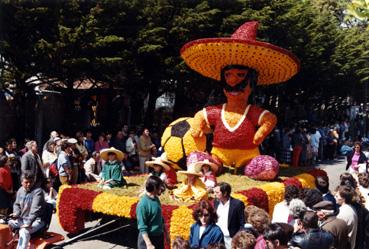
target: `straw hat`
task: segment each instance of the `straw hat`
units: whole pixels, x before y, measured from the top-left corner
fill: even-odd
[[[116,155],[117,159],[117,160],[122,161],[124,157],[124,153],[123,152],[119,150],[114,148],[115,147],[109,147],[111,148],[102,149],[100,152],[100,156],[103,160],[107,161],[108,159],[108,154],[110,153],[114,153]]]
[[[153,157],[154,160],[150,161],[146,161],[145,164],[146,166],[150,167],[154,167],[154,165],[159,165],[163,167],[165,169],[163,170],[169,171],[171,168],[172,162],[170,162],[167,158],[165,151],[160,157]]]
[[[273,84],[287,81],[299,71],[300,63],[297,57],[290,52],[282,48],[269,43],[256,40],[256,34],[259,22],[253,21],[247,22],[241,26],[233,33],[231,37],[217,38],[208,38],[192,41],[184,45],[181,49],[180,54],[188,66],[204,76],[220,81],[221,77],[221,71],[225,66],[232,65],[241,65],[255,69],[258,73],[258,84],[261,85]]]
[[[187,166],[187,170],[185,171],[178,171],[179,174],[193,175],[198,176],[202,176],[201,171],[201,165],[197,164],[192,164]]]
[[[217,172],[219,165],[217,164],[209,153],[197,151],[197,152],[191,152],[187,158],[187,165],[192,165],[193,163],[196,167],[199,166],[200,168],[200,172],[203,165],[208,165],[211,169],[213,172]]]

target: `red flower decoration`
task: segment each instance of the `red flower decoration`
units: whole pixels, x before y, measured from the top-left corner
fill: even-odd
[[[315,178],[319,176],[327,176],[327,174],[324,170],[318,169],[314,168],[316,169],[313,169],[307,172],[309,174],[315,177]]]
[[[162,212],[164,219],[164,224],[166,228],[166,232],[167,230],[169,235],[171,219],[173,210],[174,210],[179,207],[178,206],[170,205],[162,205]],[[165,249],[170,249],[171,247],[171,243],[165,235]]]
[[[85,221],[84,214],[87,211],[92,211],[92,207],[93,201],[99,193],[91,190],[84,189],[73,187],[67,188],[63,191],[59,201],[58,212],[60,224],[64,230],[70,233],[76,233],[84,228]]]
[[[257,188],[252,188],[250,189],[238,192],[239,193],[244,195],[248,198],[247,199],[249,205],[253,205],[263,209],[267,212],[269,211],[268,201],[268,197],[265,191],[261,189]]]
[[[283,183],[285,186],[286,187],[290,185],[293,185],[300,189],[302,189],[302,185],[300,181],[296,178],[295,177],[291,177],[289,178],[288,178],[284,180],[283,179]]]

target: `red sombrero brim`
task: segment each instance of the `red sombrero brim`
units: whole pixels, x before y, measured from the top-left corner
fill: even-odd
[[[259,85],[275,84],[287,81],[299,71],[300,67],[300,63],[297,57],[287,50],[271,44],[254,40],[245,40],[230,38],[207,38],[193,41],[186,44],[182,47],[180,52],[182,57],[188,66],[202,75],[219,81],[221,69],[228,65],[243,65],[254,69],[259,72],[258,81]]]

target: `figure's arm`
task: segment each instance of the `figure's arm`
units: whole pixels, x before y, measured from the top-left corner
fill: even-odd
[[[260,125],[259,129],[257,131],[254,136],[253,143],[256,145],[260,145],[269,133],[273,130],[276,125],[277,121],[277,117],[273,114],[269,112],[267,112],[263,114],[259,123]]]
[[[197,112],[194,117],[193,123],[191,126],[191,135],[194,137],[202,137],[204,133],[210,133],[211,130],[206,121],[204,110],[201,110]]]

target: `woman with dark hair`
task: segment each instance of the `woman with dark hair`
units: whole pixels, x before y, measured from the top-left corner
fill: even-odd
[[[365,155],[362,151],[362,147],[360,142],[355,142],[354,145],[354,151],[351,152],[347,154],[347,161],[346,170],[348,170],[351,174],[355,174],[367,172],[367,159]]]
[[[268,226],[264,233],[264,239],[266,240],[267,248],[270,249],[287,249],[289,240],[292,238],[293,231],[293,227],[291,225],[284,223],[273,223]]]
[[[193,213],[193,217],[196,222],[191,226],[190,241],[190,248],[207,248],[209,244],[224,243],[224,237],[220,227],[216,225],[218,218],[217,214],[213,207],[208,201],[202,200],[198,205],[197,209]]]

